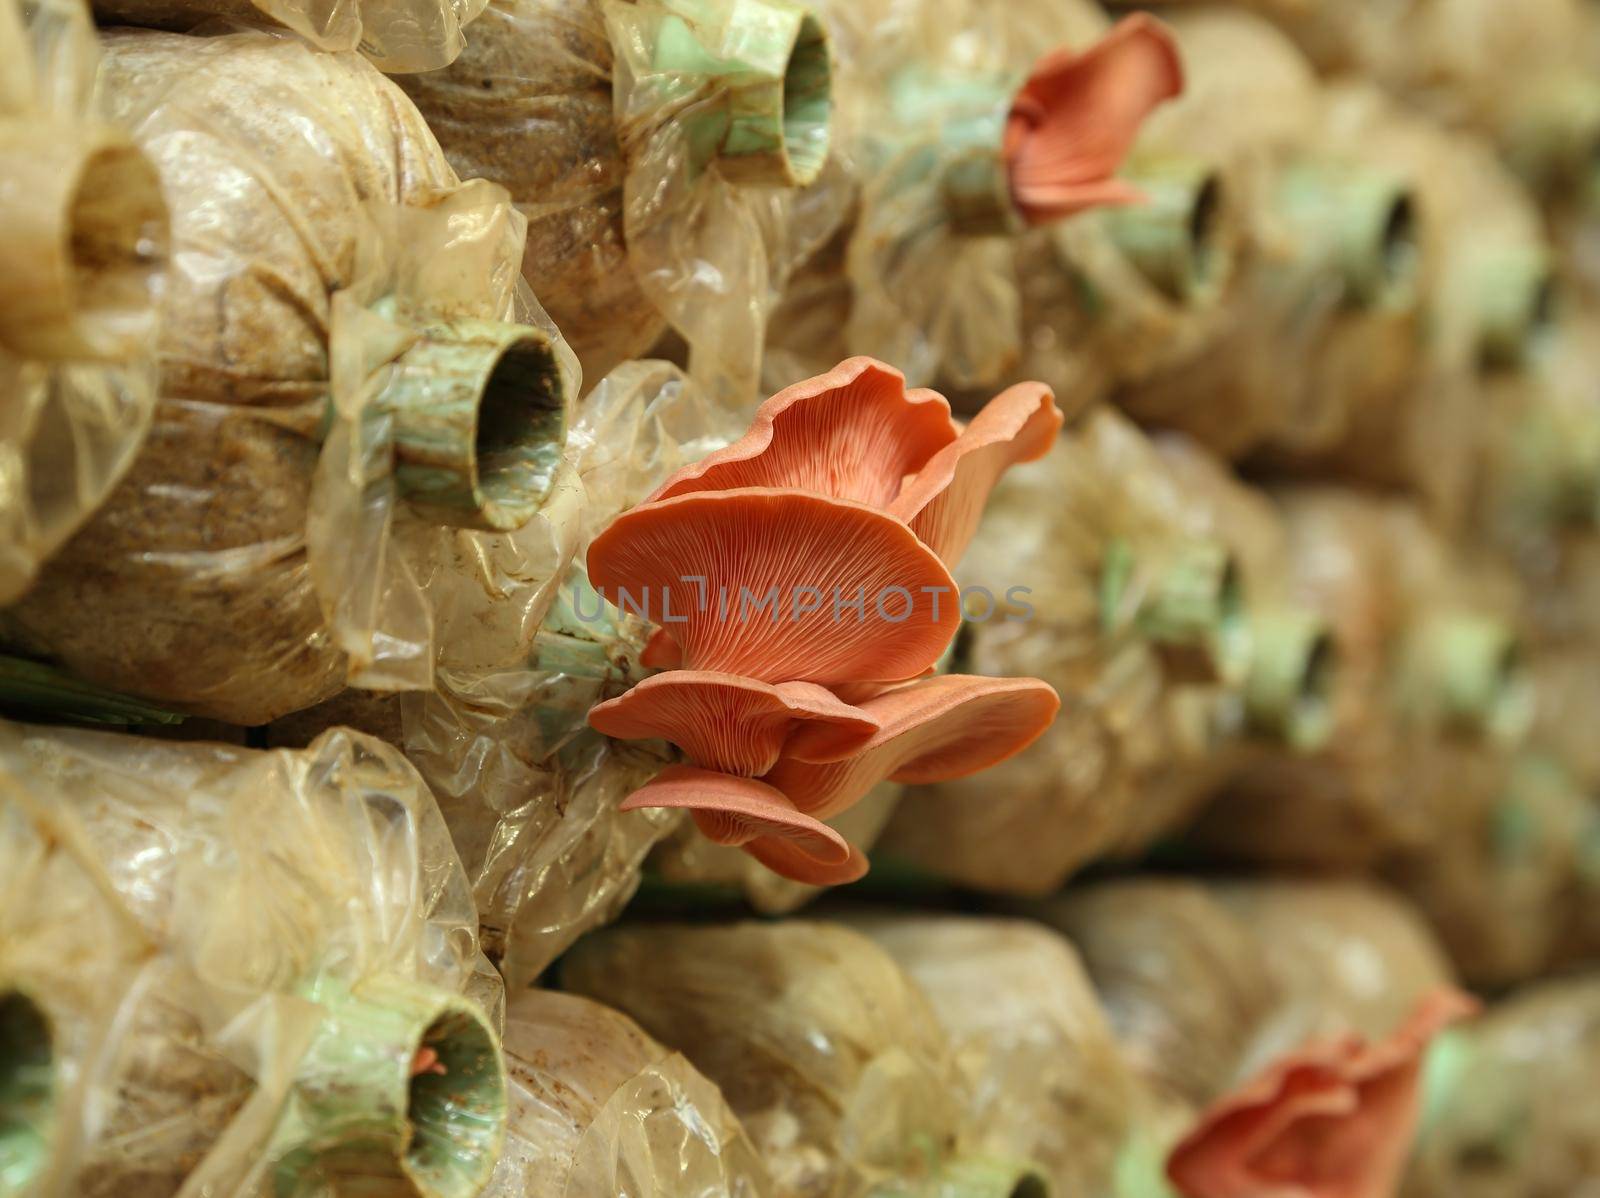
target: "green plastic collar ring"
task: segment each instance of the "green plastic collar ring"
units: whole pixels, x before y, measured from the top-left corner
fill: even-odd
[[[1525,732],[1532,716],[1532,692],[1523,663],[1522,647],[1514,629],[1498,619],[1458,611],[1433,618],[1423,634],[1430,689],[1446,720],[1472,735],[1485,736],[1504,743],[1515,741]]]
[[[688,76],[721,77],[723,103],[692,111],[688,136],[698,168],[714,159],[723,178],[737,185],[804,187],[817,179],[828,157],[831,142],[832,82],[831,49],[826,29],[809,10],[788,0],[735,0],[723,39],[728,57],[715,56],[695,34],[695,6],[684,0],[668,0],[667,7],[681,12],[661,21],[651,61],[656,69]]]
[[[0,990],[0,1197],[17,1198],[32,1191],[49,1160],[56,1101],[56,1076],[52,1028],[42,1008],[20,990]]]
[[[1557,320],[1558,288],[1548,257],[1542,247],[1519,247],[1488,257],[1479,267],[1475,285],[1477,301],[1479,358],[1484,368],[1517,370],[1529,364],[1548,341]]]
[[[1308,611],[1288,609],[1262,613],[1252,621],[1253,649],[1245,690],[1246,709],[1253,727],[1300,751],[1311,751],[1326,743],[1333,730],[1333,691],[1337,672],[1338,648],[1330,631],[1322,618]]]
[[[1176,681],[1206,684],[1239,682],[1248,667],[1251,650],[1251,636],[1240,569],[1233,553],[1222,543],[1204,537],[1179,546],[1154,585],[1136,618],[1141,631],[1156,647],[1166,670]]]
[[[1220,175],[1206,163],[1188,159],[1142,159],[1123,175],[1146,196],[1146,203],[1106,210],[1102,219],[1119,250],[1150,283],[1174,302],[1197,306],[1216,300],[1232,275],[1233,256],[1228,215],[1229,197]]]
[[[930,1188],[933,1192],[966,1198],[1053,1198],[1053,1189],[1041,1171],[1029,1163],[984,1157],[961,1157],[946,1163],[937,1170],[937,1184]]]
[[[528,523],[548,495],[563,452],[569,398],[552,341],[542,330],[514,323],[468,320],[423,326],[418,339],[395,364],[378,404],[393,414],[397,486],[416,509],[441,523],[468,528],[508,532]]]
[[[1285,174],[1281,199],[1286,216],[1302,232],[1303,243],[1320,247],[1329,267],[1342,279],[1350,302],[1357,307],[1398,311],[1414,307],[1420,298],[1420,259],[1417,204],[1411,187],[1394,177],[1353,167],[1338,167],[1322,163],[1304,165]]]
[[[283,1198],[335,1189],[340,1178],[404,1180],[420,1198],[471,1198],[482,1190],[495,1168],[504,1138],[508,1102],[505,1066],[498,1038],[477,1005],[455,993],[412,980],[380,977],[364,982],[354,993],[325,986],[307,995],[327,1012],[322,1027],[301,1061],[274,1138],[276,1192]]]

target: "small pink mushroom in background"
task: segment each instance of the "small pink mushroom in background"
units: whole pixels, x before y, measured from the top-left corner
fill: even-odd
[[[1170,1155],[1166,1172],[1184,1198],[1388,1198],[1394,1193],[1417,1127],[1422,1059],[1432,1037],[1450,1023],[1476,1013],[1479,1004],[1460,992],[1443,988],[1428,995],[1407,1022],[1382,1042],[1371,1044],[1356,1036],[1309,1044],[1281,1058],[1208,1109]]]
[[[1030,225],[1056,221],[1097,206],[1136,203],[1142,195],[1114,175],[1133,145],[1143,121],[1155,107],[1183,92],[1184,76],[1175,38],[1163,24],[1146,14],[1135,14],[1122,20],[1095,45],[1082,52],[1064,48],[1041,58],[1015,97],[1006,127],[1004,153],[1012,201]]]

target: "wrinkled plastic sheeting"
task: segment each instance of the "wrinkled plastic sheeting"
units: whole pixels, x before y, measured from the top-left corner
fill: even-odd
[[[102,502],[131,463],[148,428],[155,402],[155,370],[149,342],[164,272],[153,271],[150,290],[141,297],[127,296],[115,307],[103,307],[93,316],[106,349],[103,360],[52,360],[0,348],[0,504],[0,603],[12,601],[26,589],[42,561],[60,547]],[[82,0],[6,0],[0,7],[0,127],[23,128],[47,121],[60,124],[62,137],[88,141],[94,135],[91,96],[98,53],[92,24]],[[18,195],[10,203],[37,203],[36,197]],[[165,227],[159,229],[161,255],[165,252]]]
[[[620,693],[643,675],[638,660],[650,626],[606,604],[589,588],[581,563],[591,538],[680,468],[732,439],[743,425],[673,365],[648,361],[626,364],[601,381],[581,405],[567,445],[567,469],[580,495],[558,531],[564,568],[554,574],[535,569],[526,583],[488,585],[461,608],[433,693],[405,695],[401,703],[404,749],[438,797],[470,875],[483,921],[486,948],[514,987],[527,984],[583,933],[614,918],[636,890],[647,851],[678,824],[681,813],[659,810],[619,813],[616,805],[674,759],[664,743],[611,741],[586,727],[590,706]],[[484,582],[490,558],[481,555],[468,560]],[[437,586],[461,587],[441,570]]]
[[[835,925],[785,921],[712,927],[654,925],[613,929],[582,941],[562,964],[562,985],[626,1012],[650,1034],[683,1054],[722,1090],[771,1172],[777,1192],[848,1198],[874,1192],[906,1192],[934,1172],[961,1135],[961,1101],[948,1042],[925,997],[887,954],[861,935]]]
[[[332,52],[360,52],[382,71],[394,73],[427,71],[445,66],[458,56],[466,43],[463,28],[481,13],[487,0],[92,0],[96,14],[105,20],[136,25],[185,30],[222,18],[237,23],[260,25],[268,20],[281,24],[320,50]]]
[[[416,982],[474,997],[497,1024],[502,1002],[501,982],[480,952],[470,889],[439,812],[418,776],[392,747],[346,730],[332,730],[303,751],[255,752],[218,744],[191,744],[0,724],[0,988],[22,993],[42,1009],[53,1033],[57,1085],[55,1118],[38,1129],[50,1153],[38,1194],[111,1195],[201,1192],[241,1197],[274,1194],[274,1172],[293,1145],[275,1138],[292,1102],[296,1073],[323,1020],[322,995],[362,995],[364,986]],[[302,1194],[333,1193],[308,1175]]]
[[[862,915],[850,923],[893,956],[925,994],[951,1039],[969,1104],[968,1127],[974,1130],[971,1149],[991,1158],[1032,1162],[1042,1169],[1056,1198],[1090,1198],[1111,1192],[1117,1162],[1140,1110],[1137,1086],[1072,945],[1050,930],[1029,921],[904,915]]]
[[[577,363],[519,278],[524,222],[500,188],[481,180],[460,184],[421,118],[392,84],[358,56],[323,54],[287,35],[250,32],[205,38],[120,29],[107,36],[101,102],[129,123],[162,171],[179,253],[166,299],[161,347],[162,393],[152,434],[121,488],[8,621],[8,638],[92,681],[236,723],[256,724],[326,699],[348,682],[383,690],[427,688],[433,680],[435,619],[426,590],[432,559],[455,554],[467,561],[534,554],[508,545],[547,537],[566,491],[552,479],[557,504],[525,534],[458,533],[415,515],[394,482],[394,418],[375,401],[420,324],[465,318],[521,321],[547,334],[565,382],[575,391]],[[221,446],[235,467],[221,476],[213,466]]]
[[[484,1198],[522,1198],[526,1195],[563,1195],[567,1198],[681,1198],[761,1198],[772,1189],[745,1132],[717,1089],[682,1056],[651,1039],[626,1015],[579,996],[544,990],[520,993],[508,1006],[504,1042],[511,1089],[511,1110],[506,1147]]]
[[[1147,790],[1210,756],[1237,717],[1206,690],[1197,706],[1169,681],[1159,655],[1134,627],[1136,612],[1190,526],[1181,495],[1149,441],[1122,416],[1100,409],[1060,438],[1045,458],[1014,469],[998,484],[956,577],[963,587],[984,587],[1001,599],[1014,586],[1028,587],[1026,611],[1014,603],[966,626],[957,650],[961,670],[996,676],[1027,674],[1047,680],[1062,697],[1062,712],[1034,745],[976,777],[912,789],[883,838],[884,852],[951,881],[1000,893],[1044,895],[1058,888],[1076,869],[1113,851],[1131,833]],[[1120,548],[1132,551],[1128,580],[1114,609],[1107,609],[1102,580],[1107,561]]]

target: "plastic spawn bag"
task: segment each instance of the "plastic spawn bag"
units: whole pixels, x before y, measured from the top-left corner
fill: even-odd
[[[29,595],[0,616],[0,634],[16,650],[53,660],[87,681],[235,723],[256,724],[327,698],[351,681],[388,690],[429,686],[433,670],[431,613],[397,531],[419,522],[424,540],[445,525],[500,531],[526,525],[555,487],[573,365],[552,327],[511,322],[520,313],[542,320],[518,280],[521,220],[494,186],[458,183],[419,116],[395,87],[359,56],[323,54],[290,37],[248,32],[210,38],[121,30],[106,35],[98,92],[157,163],[173,215],[176,262],[164,304],[157,417],[144,449],[108,503],[57,557]]]
[[[1214,894],[1198,882],[1163,879],[1140,879],[1096,884],[1025,908],[1025,913],[1064,933],[1078,950],[1127,1059],[1139,1075],[1160,1094],[1190,1108],[1200,1108],[1232,1082],[1260,1030],[1276,1012],[1283,998],[1257,943]]]
[[[1362,881],[1273,880],[1211,883],[1207,888],[1261,947],[1262,958],[1282,1000],[1276,1014],[1258,1033],[1245,1072],[1308,1041],[1354,1032],[1370,1040],[1379,1040],[1400,1024],[1430,991],[1453,984],[1456,976],[1449,959],[1422,916],[1396,893]]]
[[[855,201],[846,226],[794,279],[771,331],[769,375],[813,372],[848,354],[866,353],[897,363],[912,382],[933,382],[955,394],[1002,386],[1016,377],[1024,342],[1018,270],[1038,241],[1027,230],[1100,203],[1128,202],[1133,196],[1111,176],[1145,113],[1181,87],[1181,71],[1166,33],[1144,17],[1110,33],[1104,15],[1089,3],[1016,3],[1003,6],[875,0],[868,4],[831,3],[826,17],[839,42],[840,142]],[[1051,180],[1053,191],[1071,198],[1034,206],[1009,157],[1032,135],[1040,146],[1063,146],[1042,130],[1092,108],[1100,114],[1093,130],[1053,157],[1040,152],[1041,174],[1051,167],[1071,181]],[[1081,405],[1087,389],[1060,387],[1057,395],[1069,408]]]
[[[1600,818],[1589,795],[1555,757],[1529,751],[1495,773],[1501,784],[1488,803],[1468,805],[1452,819],[1440,821],[1428,844],[1401,854],[1385,871],[1427,914],[1464,978],[1476,986],[1499,987],[1531,979],[1548,970],[1561,951],[1564,936],[1584,940],[1584,905],[1595,898],[1596,847],[1600,845]]]
[[[1305,63],[1274,31],[1244,14],[1221,10],[1184,16],[1174,27],[1184,62],[1183,95],[1151,114],[1136,143],[1125,171],[1148,196],[1147,204],[1068,220],[1043,232],[1022,262],[1026,372],[1074,394],[1101,384],[1139,387],[1202,357],[1237,328],[1252,303],[1252,273],[1283,254],[1283,220],[1270,202],[1279,164],[1305,142],[1316,117],[1317,87]],[[1184,420],[1221,428],[1232,396],[1207,394],[1202,404],[1190,397],[1169,412],[1154,381],[1150,397],[1129,410],[1183,425]],[[1244,434],[1253,435],[1254,413],[1233,411]],[[1233,68],[1241,59],[1253,63],[1248,73]]]
[[[1262,753],[1295,755],[1322,749],[1332,735],[1340,680],[1338,644],[1326,616],[1301,602],[1291,593],[1289,531],[1271,497],[1238,480],[1223,462],[1189,439],[1167,433],[1153,440],[1172,491],[1167,501],[1190,536],[1227,545],[1236,568],[1243,597],[1234,619],[1241,623],[1242,661],[1230,686],[1180,686],[1166,699],[1176,716],[1210,730],[1206,737],[1191,736],[1192,750],[1145,771],[1138,802],[1130,806],[1118,851],[1122,855],[1141,852],[1185,827],[1238,769]]]
[[[149,351],[167,270],[168,216],[155,169],[123,130],[93,116],[90,100],[97,54],[93,27],[80,0],[52,0],[28,5],[10,0],[0,6],[0,174],[5,177],[0,256],[0,478],[0,603],[23,593],[41,564],[88,518],[130,464],[148,427],[155,399],[153,363]]]
[[[1591,974],[1540,984],[1512,994],[1471,1024],[1446,1032],[1433,1047],[1427,1062],[1422,1120],[1415,1150],[1400,1192],[1403,1198],[1494,1198],[1509,1194],[1537,1198],[1587,1198],[1600,1171],[1600,1119],[1591,1095],[1600,1060],[1600,977]]]
[[[1526,722],[1529,698],[1510,606],[1489,587],[1476,586],[1411,507],[1356,493],[1310,490],[1277,493],[1289,529],[1291,593],[1325,620],[1340,658],[1339,681],[1333,692],[1333,734],[1317,752],[1255,754],[1230,778],[1226,791],[1189,833],[1195,843],[1229,858],[1343,868],[1370,866],[1407,846],[1424,852],[1443,821],[1466,817],[1492,800],[1504,759],[1502,743],[1515,741]]]
[[[514,987],[526,986],[584,932],[614,918],[637,889],[645,856],[679,821],[674,811],[617,812],[618,804],[673,759],[664,742],[614,742],[587,727],[588,708],[629,688],[643,673],[639,659],[651,627],[605,603],[590,589],[581,563],[590,539],[677,470],[730,440],[744,424],[669,363],[628,363],[608,376],[579,404],[559,477],[576,492],[567,503],[546,502],[544,530],[525,529],[486,554],[482,537],[447,545],[426,570],[427,592],[439,619],[440,660],[434,690],[382,700],[348,693],[270,729],[278,743],[303,743],[308,734],[337,722],[352,722],[400,746],[436,794],[477,896],[486,950]]]
[[[497,1034],[502,986],[478,949],[470,891],[433,800],[397,752],[369,738],[334,729],[303,752],[255,752],[218,744],[190,744],[0,725],[0,865],[0,1074],[6,1080],[6,1192],[73,1195],[433,1193],[471,1198],[489,1178],[504,1131],[506,1096]]]
[[[1006,1196],[1029,1174],[1025,1166],[963,1154],[969,1130],[948,1040],[927,1000],[889,955],[860,934],[834,924],[787,921],[710,927],[646,925],[613,929],[582,941],[562,964],[562,985],[626,1011],[651,1034],[682,1053],[720,1087],[765,1160],[779,1194],[848,1198],[875,1193]]]
[[[523,271],[574,346],[591,381],[648,350],[670,327],[689,345],[689,370],[724,402],[742,410],[756,397],[759,354],[768,311],[789,267],[810,252],[842,218],[842,202],[826,178],[801,203],[798,189],[822,178],[830,140],[831,88],[828,37],[814,16],[791,0],[494,0],[474,26],[466,52],[448,70],[402,79],[461,173],[486,176],[506,186],[530,223]]]
[[[467,41],[462,29],[484,9],[485,0],[90,0],[96,16],[106,22],[184,31],[220,19],[235,23],[284,26],[320,49],[332,52],[359,51],[384,72],[418,72],[445,66],[459,55]]]
[[[1072,872],[1118,845],[1147,786],[1206,757],[1231,728],[1227,705],[1214,702],[1222,674],[1236,669],[1243,629],[1239,570],[1225,544],[1187,532],[1180,494],[1146,437],[1116,413],[1100,409],[1063,435],[1045,458],[1012,470],[993,493],[978,533],[956,573],[970,617],[956,643],[955,669],[998,677],[1025,671],[1050,683],[1062,697],[1063,711],[1034,746],[977,777],[913,789],[898,809],[882,844],[887,853],[928,872],[978,889],[1046,895]]]
[[[1211,12],[1177,20],[1176,27],[1197,81],[1194,96],[1151,125],[1176,148],[1196,144],[1230,169],[1219,181],[1238,210],[1241,230],[1233,284],[1204,341],[1156,347],[1121,365],[1118,402],[1144,423],[1180,429],[1226,456],[1237,457],[1272,440],[1317,444],[1333,435],[1348,389],[1364,389],[1409,366],[1419,350],[1422,332],[1418,213],[1414,189],[1404,174],[1369,158],[1358,141],[1330,134],[1323,93],[1308,65],[1287,40],[1260,20],[1239,13]],[[1262,71],[1239,72],[1240,61],[1260,62]]]
[[[1027,921],[961,917],[865,914],[850,923],[890,953],[924,993],[951,1038],[969,1106],[975,1149],[992,1158],[1032,1162],[1045,1175],[1053,1198],[1092,1198],[1112,1192],[1121,1157],[1131,1142],[1141,1110],[1137,1086],[1074,949],[1057,934]]]
[[[1465,516],[1491,402],[1485,390],[1516,382],[1540,356],[1553,317],[1553,260],[1533,205],[1484,144],[1464,134],[1449,132],[1364,84],[1345,84],[1329,89],[1325,125],[1330,139],[1405,182],[1415,198],[1424,337],[1408,349],[1374,325],[1371,337],[1345,337],[1317,365],[1318,378],[1338,399],[1332,423],[1317,437],[1284,435],[1268,448],[1263,465],[1299,475],[1318,474],[1417,495],[1440,525],[1455,528]]]
[[[510,1089],[506,1146],[484,1192],[485,1198],[523,1198],[530,1195],[560,1195],[566,1198],[680,1198],[763,1198],[771,1189],[765,1170],[738,1121],[714,1085],[679,1054],[650,1039],[628,1016],[586,999],[543,989],[517,994],[507,1008],[504,1045]]]

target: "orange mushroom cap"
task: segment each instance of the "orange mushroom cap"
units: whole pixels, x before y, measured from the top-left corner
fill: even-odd
[[[589,711],[589,724],[604,735],[619,739],[664,739],[679,747],[695,765],[728,774],[756,777],[772,768],[791,729],[800,721],[817,720],[833,725],[862,744],[878,729],[878,722],[861,710],[847,705],[822,686],[804,682],[786,682],[776,686],[732,674],[678,670],[647,677],[622,695],[597,705]]]
[[[1430,993],[1403,1026],[1382,1042],[1371,1046],[1358,1037],[1309,1044],[1283,1057],[1207,1110],[1168,1158],[1168,1177],[1186,1198],[1386,1198],[1394,1193],[1417,1126],[1422,1056],[1431,1038],[1445,1026],[1478,1010],[1472,998],[1449,988]]]
[[[807,856],[790,841],[780,837],[767,836],[754,839],[742,846],[745,852],[779,875],[801,883],[817,886],[831,886],[847,884],[858,880],[868,872],[869,861],[853,844],[848,859],[842,863],[829,865]]]
[[[1114,177],[1151,109],[1183,92],[1184,78],[1176,40],[1166,25],[1143,13],[1121,19],[1106,36],[1084,52],[1061,48],[1040,59],[1014,98],[1007,123],[1003,151],[1013,203],[1030,225],[1056,221],[1094,206],[1138,202],[1140,193]]]
[[[1013,385],[990,401],[974,418],[955,441],[941,450],[907,483],[888,511],[911,526],[916,535],[952,567],[960,559],[976,531],[989,496],[1002,474],[1014,464],[1036,460],[1048,452],[1064,421],[1049,387],[1036,381]]]
[[[618,807],[622,811],[650,808],[676,808],[689,810],[700,832],[715,843],[732,846],[745,846],[756,840],[783,840],[797,856],[822,867],[842,865],[849,861],[853,849],[837,831],[798,810],[786,796],[763,782],[679,764],[665,768],[654,779],[628,796]]]
[[[906,390],[903,373],[881,362],[865,356],[847,359],[832,370],[783,389],[760,406],[747,433],[737,441],[676,473],[647,499],[647,503],[694,492],[754,488],[796,489],[884,508],[899,491],[904,478],[921,468],[934,454],[957,438],[946,399],[929,389]]]
[[[682,649],[666,628],[659,628],[650,636],[640,655],[640,663],[647,668],[663,670],[679,670],[683,664]]]
[[[664,626],[681,649],[685,669],[737,674],[767,682],[798,681],[819,682],[896,681],[915,676],[937,661],[959,625],[955,585],[947,569],[904,523],[864,505],[791,490],[743,489],[694,493],[644,504],[619,516],[590,546],[587,571],[596,590],[611,602]]]
[[[801,727],[791,737],[776,765],[763,779],[785,793],[799,809],[825,820],[849,808],[883,779],[909,783],[927,783],[969,776],[1007,759],[1030,745],[1053,721],[1060,700],[1052,688],[1040,680],[947,675],[890,690],[861,704],[861,709],[880,722],[880,729],[859,747],[833,727],[815,724]]]

